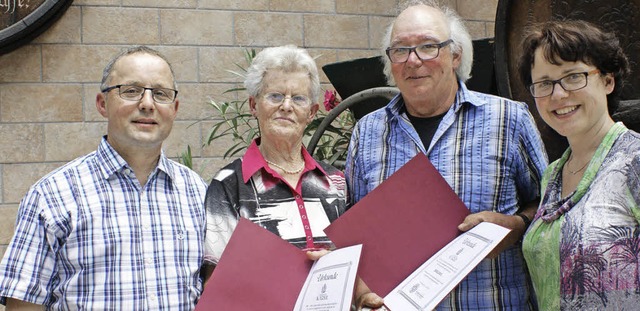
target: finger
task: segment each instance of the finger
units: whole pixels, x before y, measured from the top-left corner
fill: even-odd
[[[462,223],[458,226],[458,229],[462,231],[467,231],[474,227],[478,224],[483,221],[481,216],[480,216],[476,214],[471,214],[466,217]]]
[[[329,253],[329,251],[325,249],[321,250],[313,251],[307,251],[306,254],[308,259],[315,261],[319,259],[321,257]]]
[[[384,303],[383,299],[379,296],[373,292],[369,292],[360,296],[357,305],[358,309],[361,310],[361,308],[365,306],[373,308],[377,308],[381,307]]]

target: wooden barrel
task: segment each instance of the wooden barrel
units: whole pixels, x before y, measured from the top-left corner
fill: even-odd
[[[496,17],[495,30],[495,65],[498,93],[502,96],[522,101],[527,102],[541,132],[550,160],[558,159],[567,146],[566,139],[558,134],[543,122],[537,111],[533,99],[517,76],[517,63],[522,53],[521,41],[525,34],[526,30],[531,24],[556,19],[568,18],[585,20],[601,26],[617,34],[621,44],[630,60],[632,73],[622,91],[622,101],[618,110],[613,116],[614,120],[624,122],[626,126],[636,131],[640,131],[640,45],[640,0],[499,0]]]
[[[43,32],[57,20],[66,10],[74,0],[0,0],[0,55],[11,51],[28,42]]]

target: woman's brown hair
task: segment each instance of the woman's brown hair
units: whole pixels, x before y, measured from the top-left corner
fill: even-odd
[[[617,107],[619,95],[626,79],[630,72],[628,60],[614,33],[605,31],[591,23],[580,20],[567,20],[563,21],[551,21],[538,24],[533,26],[522,42],[523,53],[519,61],[519,75],[521,80],[527,88],[532,82],[531,73],[534,62],[535,51],[541,47],[546,60],[555,65],[559,65],[561,61],[568,62],[575,62],[580,61],[586,64],[594,66],[603,74],[612,73],[615,81],[615,87],[612,93],[607,96],[609,115],[613,113]]]

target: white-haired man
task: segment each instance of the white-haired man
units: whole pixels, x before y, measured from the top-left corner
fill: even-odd
[[[398,87],[401,93],[385,107],[375,111],[360,120],[352,135],[345,172],[352,206],[376,187],[419,152],[426,154],[430,160],[472,213],[458,228],[465,231],[483,221],[496,223],[513,230],[509,235],[488,258],[482,261],[439,306],[437,310],[527,310],[533,308],[526,268],[522,257],[520,240],[535,212],[539,198],[540,177],[548,162],[541,138],[526,104],[468,90],[464,84],[470,74],[473,56],[471,39],[460,18],[455,12],[432,1],[411,1],[406,4],[389,29],[383,48],[386,55],[385,72],[390,82]],[[363,286],[358,286],[357,305],[380,306],[383,300]]]

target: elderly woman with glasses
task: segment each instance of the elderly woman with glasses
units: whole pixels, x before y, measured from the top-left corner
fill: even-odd
[[[529,88],[542,119],[557,132],[568,139],[569,147],[560,159],[551,164],[544,173],[542,183],[543,196],[538,211],[523,241],[523,252],[528,265],[541,310],[574,310],[587,308],[591,310],[636,310],[640,304],[639,264],[640,252],[640,135],[613,121],[611,116],[625,77],[629,72],[629,63],[614,34],[606,32],[585,21],[553,21],[536,26],[523,42],[523,54],[520,60],[520,77]]]
[[[320,87],[318,72],[314,59],[303,49],[292,46],[266,48],[256,56],[248,70],[244,84],[248,92],[251,112],[257,119],[261,136],[253,141],[242,158],[235,160],[217,173],[211,182],[206,195],[207,225],[204,274],[207,279],[215,267],[240,217],[248,219],[279,236],[302,250],[331,249],[332,244],[323,232],[324,228],[344,213],[346,202],[346,187],[343,173],[330,165],[315,161],[303,146],[302,141],[305,127],[313,120],[319,108],[318,102]]]

